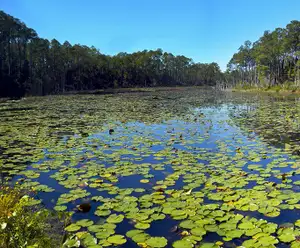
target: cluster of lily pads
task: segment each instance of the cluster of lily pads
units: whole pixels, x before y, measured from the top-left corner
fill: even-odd
[[[215,102],[211,93],[183,91],[170,94],[162,92],[139,95],[132,94],[101,96],[60,96],[40,98],[30,98],[15,102],[1,103],[0,111],[4,121],[0,124],[0,160],[2,177],[7,178],[25,188],[38,193],[36,202],[59,211],[73,211],[73,221],[66,229],[71,237],[65,242],[64,247],[142,247],[146,248],[165,247],[185,248],[202,247],[272,247],[281,246],[300,247],[300,224],[296,212],[300,207],[300,160],[297,152],[297,140],[284,140],[284,146],[274,146],[274,141],[287,125],[291,125],[293,134],[300,130],[297,109],[284,110],[290,101],[278,101],[267,110],[266,106],[271,99],[245,98],[241,96],[218,96]],[[293,121],[272,122],[272,113],[277,116],[294,113]],[[271,127],[275,127],[273,136],[267,122]]]

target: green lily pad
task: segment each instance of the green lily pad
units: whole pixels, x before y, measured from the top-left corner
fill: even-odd
[[[167,240],[166,238],[162,237],[151,237],[150,239],[146,240],[146,244],[151,247],[155,248],[155,247],[159,248],[157,247],[164,247],[166,246],[168,241]]]
[[[135,228],[140,229],[147,229],[151,226],[150,225],[149,223],[145,223],[139,222],[135,224]]]
[[[111,236],[106,240],[110,243],[116,245],[121,245],[127,242],[126,238],[122,235],[114,235],[112,236]]]
[[[54,210],[59,211],[64,211],[68,208],[65,206],[56,206],[55,205]]]
[[[295,222],[295,226],[300,227],[300,220],[298,220]]]
[[[261,245],[264,246],[273,245],[279,243],[277,239],[273,236],[262,236],[262,237],[258,239],[260,240],[258,240]]]
[[[255,227],[252,222],[243,222],[237,226],[239,227],[237,228],[244,229],[254,229]]]
[[[64,229],[69,232],[73,232],[77,231],[82,227],[80,226],[75,224],[71,224]]]
[[[100,216],[107,216],[111,214],[111,211],[109,210],[96,210],[95,213],[95,215]]]
[[[205,235],[206,234],[206,230],[205,229],[200,227],[196,227],[196,228],[191,229],[191,233],[196,236],[200,236],[201,237]]]
[[[233,239],[235,238],[239,238],[245,233],[243,232],[245,231],[241,230],[235,229],[237,230],[231,230],[227,232],[226,233],[226,237]]]
[[[108,223],[121,223],[123,221],[124,217],[124,215],[120,214],[119,215],[115,214],[110,215],[106,220]]]
[[[186,240],[177,240],[179,241],[175,241],[172,246],[175,248],[193,248],[194,246],[195,245],[191,242]]]
[[[142,231],[144,230],[133,229],[135,230],[131,230],[127,232],[126,231],[126,236],[130,238],[131,238],[136,235],[144,232]]]
[[[82,219],[82,220],[76,222],[76,226],[77,225],[84,227],[88,227],[92,225],[93,225],[93,221],[91,220],[86,219]]]
[[[132,240],[137,243],[142,243],[146,241],[146,240],[150,238],[150,235],[146,233],[140,233],[135,235],[132,237]]]
[[[294,234],[292,233],[284,233],[280,235],[279,234],[278,239],[281,241],[287,243],[294,241],[296,238]]]
[[[193,222],[195,221],[189,220],[184,220],[186,221],[182,221],[179,225],[181,227],[187,229],[192,229],[197,225]]]

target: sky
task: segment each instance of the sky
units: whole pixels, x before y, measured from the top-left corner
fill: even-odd
[[[0,9],[24,22],[27,26],[36,30],[40,37],[50,39],[54,38],[63,43],[66,39],[72,44],[93,45],[103,53],[112,55],[122,52],[133,52],[146,49],[155,49],[160,48],[167,52],[192,58],[196,62],[208,63],[217,62],[222,70],[226,69],[226,65],[236,51],[246,40],[255,41],[262,35],[265,30],[273,30],[278,27],[284,27],[292,20],[300,20],[300,0],[183,0],[87,0],[83,1],[75,0],[0,0]]]

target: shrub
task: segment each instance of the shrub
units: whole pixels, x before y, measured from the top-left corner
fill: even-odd
[[[39,205],[36,205],[37,201],[33,199],[33,198],[17,189],[12,189],[8,187],[2,187],[0,195],[0,247],[7,248],[20,248],[25,247],[29,248],[38,247],[46,248],[59,247],[63,240],[65,223],[66,218],[43,208]]]

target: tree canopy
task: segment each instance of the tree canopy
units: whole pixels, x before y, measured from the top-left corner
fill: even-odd
[[[265,31],[263,35],[255,42],[246,41],[233,56],[228,64],[228,69],[226,74],[227,84],[236,85],[237,83],[248,86],[265,86],[269,87],[286,83],[292,84],[298,88],[300,84],[300,22],[295,20],[289,23],[285,28],[277,28],[273,31]]]
[[[62,44],[55,39],[49,40],[39,37],[33,29],[29,28],[21,21],[1,11],[0,12],[0,97],[11,96],[36,95],[57,94],[69,91],[92,90],[109,88],[130,87],[144,87],[186,85],[214,85],[222,79],[222,73],[217,63],[194,63],[191,59],[184,56],[176,56],[171,53],[164,52],[160,49],[154,50],[146,50],[133,53],[120,53],[114,56],[102,54],[97,48],[78,44],[72,45],[67,41]]]

